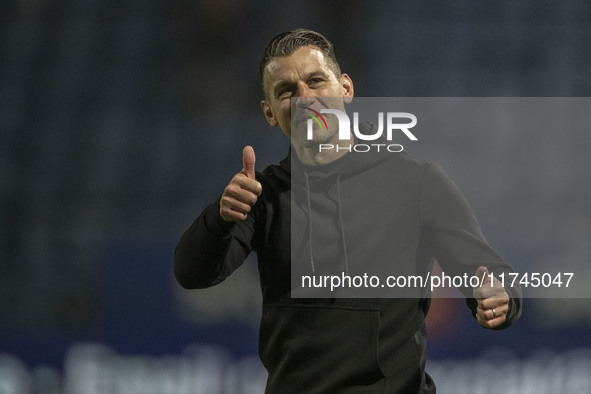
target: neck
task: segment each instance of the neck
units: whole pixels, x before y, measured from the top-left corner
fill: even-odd
[[[341,140],[336,137],[331,140],[320,143],[315,143],[308,145],[294,143],[292,144],[297,154],[300,161],[304,164],[314,166],[327,164],[336,160],[348,153],[349,149],[337,149],[337,146],[348,146],[354,144],[354,139],[351,133],[348,140]],[[326,146],[328,145],[332,145],[333,149],[327,149],[321,150],[321,146]]]

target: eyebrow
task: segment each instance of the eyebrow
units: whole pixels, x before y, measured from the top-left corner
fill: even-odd
[[[291,89],[296,83],[292,81],[286,80],[281,80],[275,85],[273,89],[273,93],[276,97],[285,89]],[[327,74],[321,70],[316,70],[309,73],[304,76],[304,80],[308,80],[317,76],[325,78],[328,78]]]

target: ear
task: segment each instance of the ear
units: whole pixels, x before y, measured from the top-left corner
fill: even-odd
[[[262,100],[261,103],[261,107],[264,115],[268,123],[273,127],[277,126],[278,122],[272,110],[270,103],[266,100]]]
[[[351,102],[354,96],[354,88],[352,79],[345,73],[343,73],[340,78],[340,80],[341,86],[343,90],[343,94],[344,102],[347,104]]]

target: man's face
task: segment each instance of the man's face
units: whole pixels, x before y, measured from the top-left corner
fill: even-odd
[[[291,107],[291,99],[298,98],[295,106],[297,113],[293,116],[298,116],[299,110],[308,107],[318,111],[323,108],[337,108],[334,99],[325,99],[334,97],[349,99],[353,97],[353,82],[347,74],[336,77],[330,62],[318,48],[313,46],[306,46],[298,49],[292,55],[283,57],[273,58],[267,65],[264,72],[264,87],[266,98],[261,104],[265,117],[271,126],[279,125],[283,132],[290,138],[303,139],[304,127],[298,127],[297,134],[292,136]],[[339,126],[329,125],[329,130],[337,130]],[[298,124],[305,125],[305,118],[303,117]],[[333,116],[326,116],[328,122],[332,121]]]

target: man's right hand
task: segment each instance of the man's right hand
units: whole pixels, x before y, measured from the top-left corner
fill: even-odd
[[[262,186],[255,178],[255,152],[251,146],[246,146],[243,151],[243,169],[235,175],[225,189],[220,200],[220,214],[223,219],[229,222],[245,220],[252,207],[256,202],[262,191]]]

